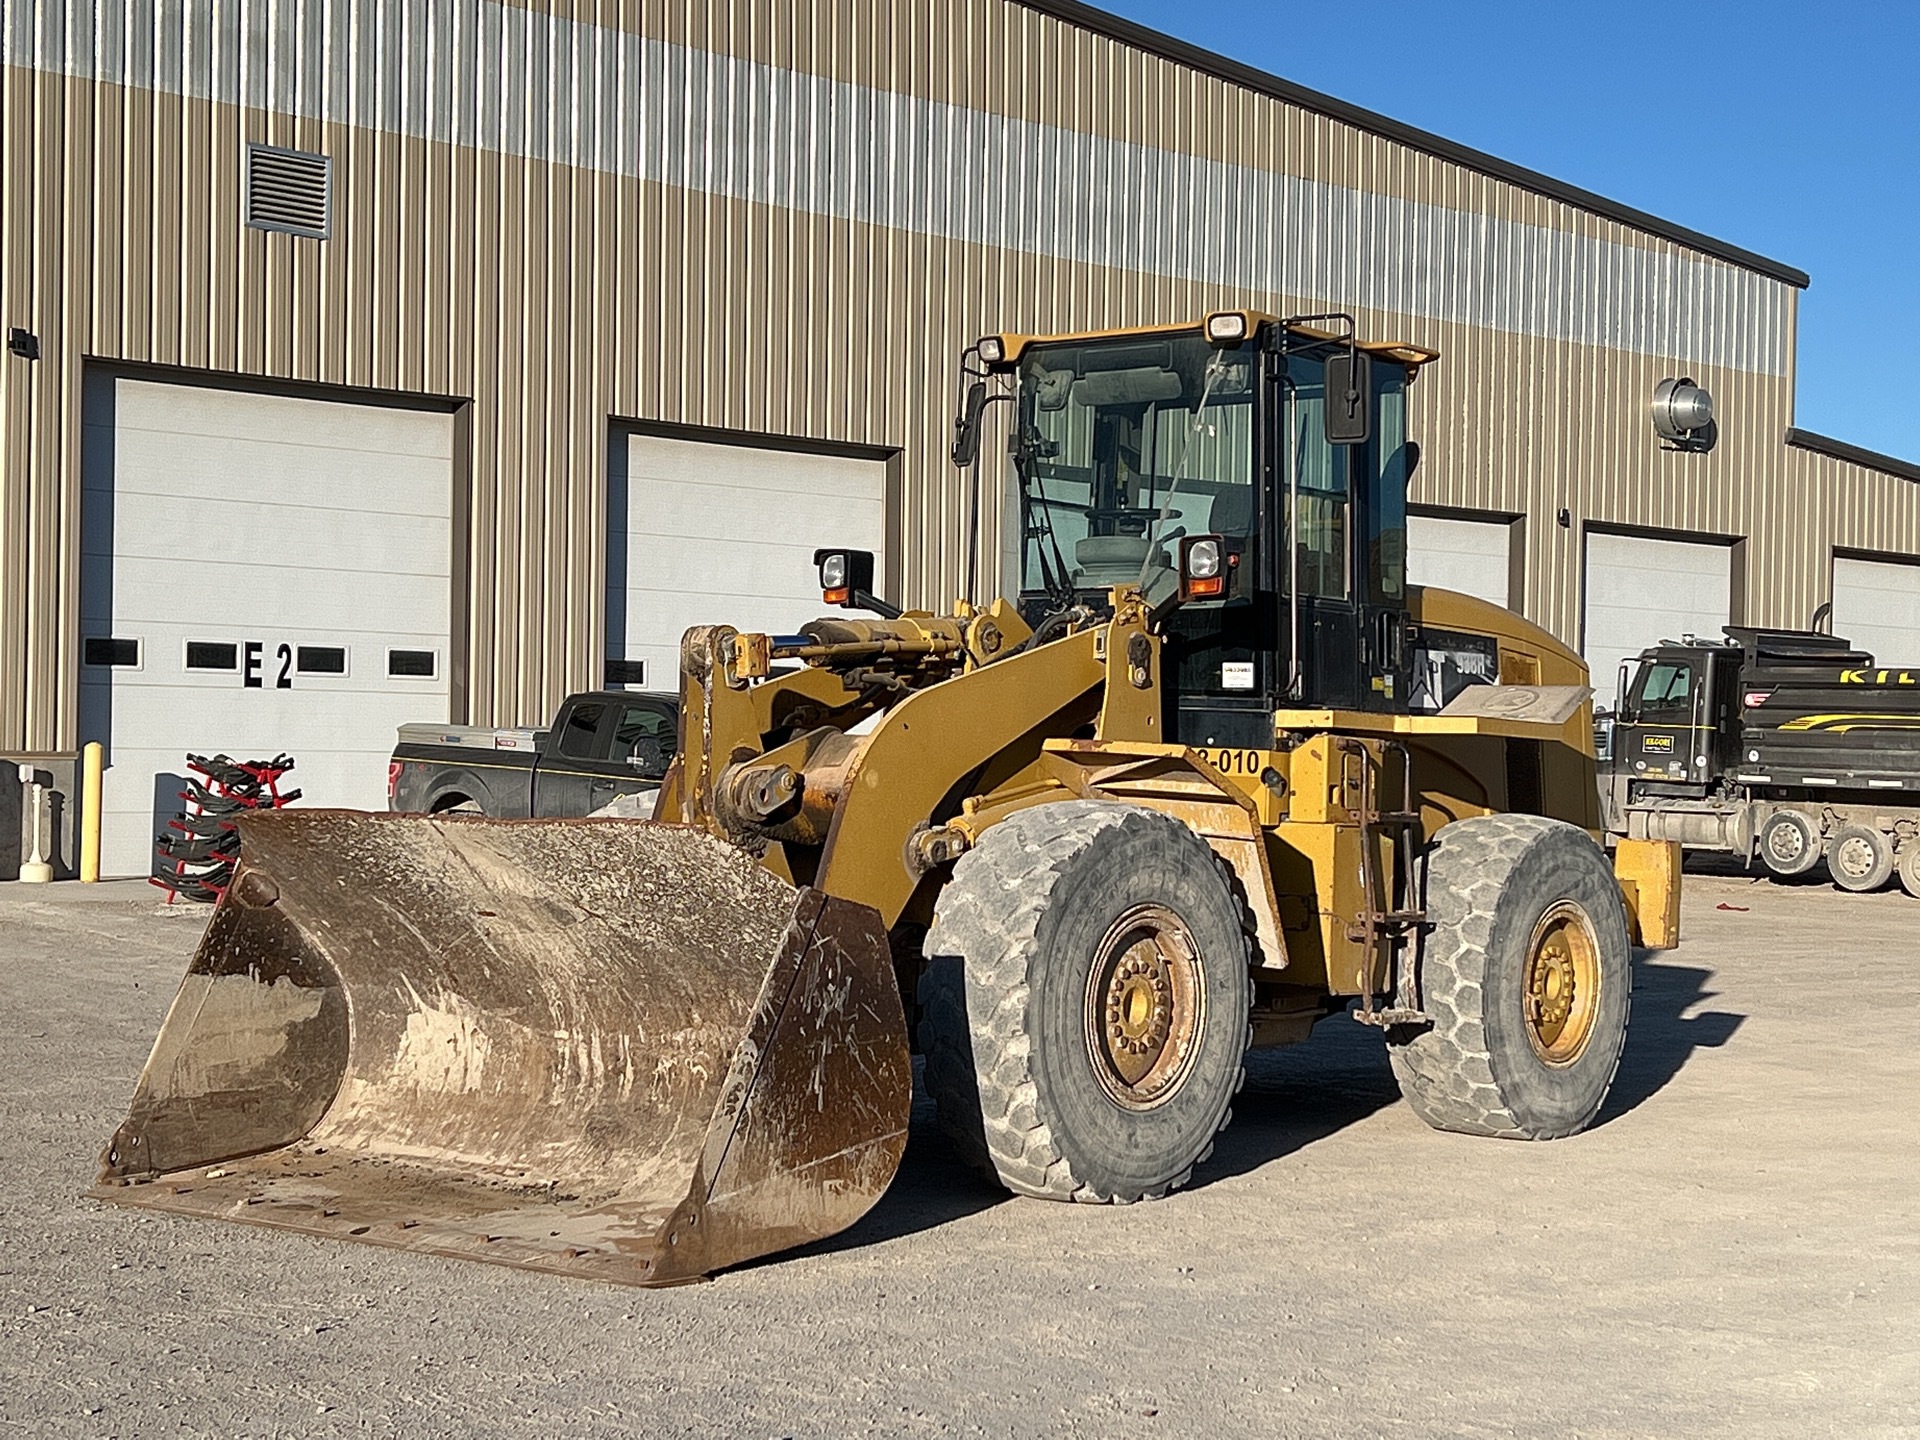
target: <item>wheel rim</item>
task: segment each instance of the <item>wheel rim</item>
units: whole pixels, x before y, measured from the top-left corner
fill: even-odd
[[[1769,827],[1766,837],[1766,847],[1769,855],[1781,868],[1791,868],[1800,864],[1806,856],[1809,845],[1808,837],[1799,824],[1791,820],[1780,820]]]
[[[1584,1053],[1594,1030],[1602,981],[1597,938],[1587,914],[1576,903],[1562,900],[1550,908],[1536,925],[1529,945],[1523,1006],[1529,1041],[1537,1056],[1552,1067],[1573,1064]]]
[[[1850,880],[1861,881],[1871,875],[1876,866],[1878,858],[1871,843],[1860,836],[1849,836],[1841,841],[1833,850],[1834,863]]]
[[[1149,905],[1131,908],[1115,922],[1097,948],[1089,973],[1084,1010],[1086,1040],[1092,1069],[1108,1097],[1123,1108],[1142,1110],[1164,1103],[1177,1091],[1191,1069],[1204,1011],[1204,983],[1198,948],[1184,922],[1165,906]]]

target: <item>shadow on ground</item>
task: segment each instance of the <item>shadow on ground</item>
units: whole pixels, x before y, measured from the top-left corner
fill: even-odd
[[[1718,1048],[1727,1044],[1746,1018],[1743,1014],[1715,1010],[1687,1013],[1719,993],[1707,988],[1714,972],[1696,967],[1657,962],[1646,952],[1639,953],[1634,964],[1633,1006],[1626,1045],[1611,1091],[1595,1124],[1604,1125],[1631,1111],[1659,1092],[1688,1062],[1696,1050]]]
[[[1232,1120],[1207,1161],[1197,1167],[1190,1189],[1251,1172],[1324,1139],[1400,1100],[1381,1033],[1338,1013],[1321,1022],[1308,1044],[1248,1055],[1246,1085],[1234,1103]],[[1678,1074],[1696,1050],[1726,1045],[1746,1017],[1723,1011],[1688,1012],[1717,993],[1707,988],[1711,970],[1661,963],[1642,953],[1635,961],[1632,1019],[1625,1051],[1610,1095],[1595,1125],[1605,1125],[1645,1103]],[[966,1218],[1013,1198],[965,1166],[936,1126],[932,1102],[918,1085],[920,1066],[916,1060],[916,1093],[909,1141],[899,1174],[882,1200],[854,1227],[793,1254],[828,1254],[884,1242]]]
[[[1379,1034],[1338,1014],[1323,1022],[1308,1045],[1248,1055],[1246,1084],[1234,1103],[1232,1120],[1207,1161],[1198,1166],[1189,1188],[1196,1188],[1261,1167],[1316,1142],[1394,1102],[1399,1097]],[[963,1163],[936,1125],[933,1103],[917,1085],[909,1142],[899,1173],[883,1199],[854,1227],[793,1254],[828,1254],[875,1244],[953,1222],[1014,1198]]]

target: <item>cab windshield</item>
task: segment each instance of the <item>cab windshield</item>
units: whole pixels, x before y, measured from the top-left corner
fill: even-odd
[[[1022,357],[1017,374],[1018,423],[1013,439],[1017,553],[1009,555],[1022,595],[1043,595],[1056,603],[1118,584],[1140,584],[1151,596],[1171,586],[1179,537],[1210,533],[1245,539],[1255,527],[1253,402],[1257,364],[1252,347],[1222,349],[1192,335],[1033,346]]]

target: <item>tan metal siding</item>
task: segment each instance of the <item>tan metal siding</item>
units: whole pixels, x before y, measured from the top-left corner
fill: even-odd
[[[1791,447],[1787,449],[1789,486],[1818,498],[1819,503],[1789,518],[1796,553],[1804,550],[1809,564],[1784,568],[1779,622],[1805,626],[1815,607],[1832,599],[1832,556],[1836,550],[1904,557],[1920,556],[1920,483],[1816,452]]]
[[[899,448],[905,599],[941,602],[963,574],[961,487],[945,461],[955,356],[978,332],[1183,320],[1227,302],[1285,310],[1358,307],[1364,330],[1437,345],[1447,356],[1414,389],[1414,424],[1426,447],[1419,499],[1528,516],[1525,607],[1563,635],[1577,633],[1580,525],[1594,521],[1749,536],[1749,583],[1785,618],[1826,585],[1826,551],[1804,523],[1808,507],[1846,513],[1846,546],[1916,550],[1910,520],[1849,499],[1857,482],[1784,463],[1795,295],[1789,286],[1000,0],[847,0],[805,7],[744,0],[657,7],[293,0],[158,7],[24,1],[8,7],[0,153],[0,317],[40,334],[46,359],[6,364],[0,470],[0,747],[69,747],[75,740],[79,372],[85,356],[470,399],[469,666],[473,719],[530,720],[564,689],[598,679],[609,420],[655,420]],[[335,238],[321,244],[242,228],[240,154],[246,139],[328,152],[336,162]],[[1654,382],[1684,371],[1712,387],[1726,420],[1720,449],[1706,458],[1660,452],[1645,415]]]

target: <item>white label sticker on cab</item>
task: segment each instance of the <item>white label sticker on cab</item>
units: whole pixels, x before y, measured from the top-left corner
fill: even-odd
[[[1252,691],[1255,686],[1254,664],[1250,662],[1223,662],[1221,669],[1221,685],[1223,689]]]

